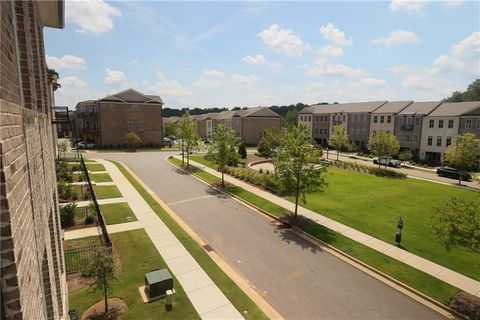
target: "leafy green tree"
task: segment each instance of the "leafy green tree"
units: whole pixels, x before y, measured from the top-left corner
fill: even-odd
[[[238,158],[238,154],[236,150],[238,145],[240,144],[240,140],[233,129],[227,127],[223,124],[219,124],[215,129],[212,135],[212,141],[209,147],[208,156],[213,162],[217,164],[222,174],[222,187],[226,186],[225,185],[224,180],[224,174],[226,166],[230,164],[235,163]]]
[[[68,149],[68,141],[66,140],[62,140],[62,141],[58,143],[58,148],[59,152],[63,153],[63,158],[65,158],[65,154]]]
[[[298,123],[298,110],[296,109],[292,109],[288,111],[284,117],[282,123],[284,125],[282,126],[287,128],[292,125],[297,127]]]
[[[247,152],[246,148],[245,143],[242,142],[239,147],[238,149],[238,153],[239,155],[242,159],[246,159],[247,157]]]
[[[199,136],[197,132],[197,129],[195,120],[191,118],[189,112],[185,111],[181,121],[179,129],[180,137],[182,140],[182,164],[184,164],[184,160],[185,158],[184,154],[186,153],[187,167],[189,167],[189,156],[193,148],[193,147],[197,145],[199,140]]]
[[[413,157],[413,155],[411,151],[407,150],[403,151],[399,154],[399,160],[404,161],[410,161]]]
[[[59,206],[60,214],[61,226],[64,227],[74,226],[75,211],[77,207],[77,203],[72,202],[60,207]]]
[[[276,152],[276,150],[280,144],[280,142],[282,138],[282,130],[270,128],[265,131],[265,135],[262,139],[257,147],[258,154],[261,156],[266,157],[273,157]]]
[[[125,139],[126,143],[130,146],[131,150],[131,151],[135,151],[138,146],[142,141],[140,137],[134,132],[133,131],[126,134]]]
[[[446,102],[454,102],[475,101],[479,101],[480,99],[480,79],[477,79],[471,83],[468,87],[466,91],[462,92],[458,91],[453,92],[451,96],[443,100]]]
[[[462,247],[480,253],[480,202],[466,199],[461,197],[453,197],[446,201],[436,210],[436,214],[431,217],[431,226],[443,245],[449,250],[453,247]]]
[[[94,291],[98,291],[103,292],[104,297],[105,309],[105,313],[108,313],[108,292],[111,286],[111,282],[116,279],[115,274],[115,269],[113,255],[110,248],[101,246],[95,249],[92,256],[92,261],[88,267],[86,272],[87,276],[92,278],[93,280],[91,287]]]
[[[342,125],[336,125],[334,128],[329,140],[329,145],[335,148],[337,153],[337,162],[339,159],[339,151],[348,147],[349,145],[349,141],[347,133],[345,127]]]
[[[477,139],[473,133],[467,133],[458,136],[454,144],[448,147],[444,157],[444,162],[451,166],[459,171],[459,180],[458,184],[461,185],[462,175],[463,174],[473,167],[478,164],[478,159],[477,159],[480,154],[480,139]]]
[[[178,134],[178,127],[176,123],[170,122],[169,123],[165,123],[165,135],[168,137],[173,136],[177,136]]]
[[[389,133],[381,132],[373,136],[369,141],[369,148],[373,155],[378,157],[379,159],[386,158],[385,167],[387,166],[389,159],[399,153],[400,145],[397,137]],[[379,162],[379,169],[380,167],[380,160]]]
[[[325,168],[319,165],[321,156],[321,151],[313,147],[310,140],[304,138],[308,135],[308,129],[303,125],[299,125],[298,127],[290,126],[285,134],[284,134],[273,160],[275,168],[275,174],[281,187],[282,192],[286,195],[295,197],[295,219],[297,221],[299,197],[306,204],[306,194],[318,191],[323,190],[326,185],[324,174]]]

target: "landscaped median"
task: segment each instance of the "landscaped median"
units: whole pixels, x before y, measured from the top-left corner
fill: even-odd
[[[460,290],[436,278],[385,255],[381,253],[311,221],[304,221],[300,226],[303,231],[316,238],[340,250],[366,264],[417,290],[422,293],[444,304],[448,304],[449,300]],[[281,218],[288,214],[288,210],[242,188],[237,186],[227,185],[225,191],[258,208],[277,218]],[[220,184],[220,178],[191,165],[188,171],[207,182],[216,185]],[[176,166],[181,166],[181,160],[170,157],[169,161]],[[208,165],[206,159],[203,164]]]
[[[233,305],[246,319],[269,319],[262,311],[235,283],[212,259],[201,246],[198,245],[177,223],[161,206],[155,199],[142,185],[136,178],[132,176],[128,170],[121,164],[114,161],[110,161],[115,164],[133,186],[170,230],[197,262]],[[183,319],[183,317],[176,317],[179,319]]]

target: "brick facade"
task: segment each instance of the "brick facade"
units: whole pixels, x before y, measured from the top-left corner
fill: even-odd
[[[65,273],[60,235],[57,200],[53,128],[51,122],[51,89],[47,75],[47,69],[43,44],[43,27],[39,11],[39,3],[31,1],[0,1],[1,24],[1,33],[0,134],[0,199],[1,203],[0,232],[2,312],[6,319],[65,319],[68,308]]]

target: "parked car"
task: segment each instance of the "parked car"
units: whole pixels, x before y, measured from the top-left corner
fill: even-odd
[[[90,149],[95,148],[96,144],[92,142],[82,141],[77,143],[77,147],[80,149]]]
[[[446,177],[459,180],[460,176],[461,176],[461,180],[466,181],[470,181],[472,180],[472,176],[468,173],[464,172],[460,173],[457,169],[449,167],[439,167],[436,172],[437,174],[438,175],[442,177]]]
[[[375,164],[386,165],[390,167],[397,167],[397,168],[401,166],[401,160],[382,158],[373,158],[373,163]]]

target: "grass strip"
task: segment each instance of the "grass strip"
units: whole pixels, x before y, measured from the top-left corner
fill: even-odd
[[[444,304],[448,304],[451,297],[461,290],[430,275],[394,259],[338,233],[316,223],[311,222],[301,227],[303,231],[365,263],[382,272],[432,298]],[[268,212],[274,216],[279,218],[290,211],[282,207],[237,186],[228,186],[226,190],[246,201]],[[188,169],[191,173],[201,178],[207,177],[206,181],[213,183],[219,183],[220,179],[198,168],[192,166]],[[172,164],[181,165],[181,161],[171,157],[169,160]]]
[[[119,162],[109,160],[115,164],[124,175],[145,200],[153,210],[167,226],[192,256],[235,307],[247,319],[269,319],[263,312],[221,269],[208,255],[176,222],[144,188]]]
[[[92,172],[99,171],[106,171],[105,166],[104,168],[103,164],[97,163],[86,163],[87,170]]]
[[[92,182],[93,181],[97,183],[100,182],[111,182],[113,181],[109,174],[107,173],[93,173],[89,175]]]
[[[104,204],[100,206],[106,221],[107,225],[137,221],[134,213],[126,201],[121,203]]]
[[[117,187],[118,186],[113,185],[109,185],[107,186],[94,186],[94,188],[97,199],[103,199],[118,198],[123,197],[123,196]]]
[[[130,320],[143,319],[147,320],[162,319],[201,319],[191,303],[183,289],[175,278],[171,272],[174,282],[174,287],[176,292],[173,299],[174,303],[172,311],[166,311],[163,299],[158,300],[150,303],[144,304],[140,297],[138,288],[144,284],[144,274],[156,269],[168,268],[165,262],[160,255],[144,230],[136,230],[112,234],[111,235],[114,250],[118,254],[120,267],[117,273],[117,279],[112,282],[112,286],[109,294],[109,298],[116,297],[122,298],[128,305],[128,312],[121,318],[124,320]],[[77,309],[81,315],[88,307],[103,299],[103,295],[98,292],[92,292],[88,287],[69,294],[69,303],[71,309]],[[98,237],[94,237],[89,243],[89,238],[78,240],[67,241],[68,247],[76,247],[90,245],[97,242]]]

